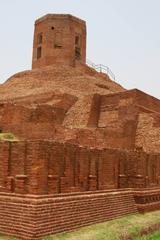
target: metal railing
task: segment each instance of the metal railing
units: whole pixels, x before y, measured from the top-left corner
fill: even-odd
[[[106,73],[111,79],[115,81],[116,79],[115,75],[113,73],[110,68],[102,64],[95,64],[91,61],[88,59],[87,58],[86,64],[90,67],[94,68],[97,72],[104,73]]]

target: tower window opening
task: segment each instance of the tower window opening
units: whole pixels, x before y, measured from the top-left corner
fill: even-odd
[[[80,60],[81,56],[81,35],[77,34],[75,37],[75,58],[78,60]]]
[[[80,60],[81,56],[80,49],[79,47],[75,47],[75,58],[78,60]]]
[[[37,50],[37,59],[41,58],[42,54],[42,47],[38,47]]]
[[[76,36],[75,39],[75,44],[78,45],[79,45],[79,36]]]
[[[42,44],[43,38],[42,33],[38,34],[38,44]]]
[[[62,48],[62,32],[56,32],[55,35],[54,47],[57,48]]]

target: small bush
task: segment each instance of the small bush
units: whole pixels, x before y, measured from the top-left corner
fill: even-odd
[[[17,136],[16,138],[14,134],[10,133],[0,133],[0,141],[18,141],[18,140]]]

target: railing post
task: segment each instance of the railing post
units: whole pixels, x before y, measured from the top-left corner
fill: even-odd
[[[104,73],[102,72],[107,73],[108,76],[114,81],[115,81],[115,76],[112,72],[108,66],[105,66],[101,64],[95,64],[89,60],[87,58],[87,65],[93,68],[98,72],[102,73]]]
[[[100,74],[102,72],[102,68],[101,64],[99,65],[100,69]]]

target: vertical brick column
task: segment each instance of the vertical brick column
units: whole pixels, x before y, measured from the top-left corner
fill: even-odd
[[[60,193],[61,189],[60,183],[61,185],[60,179],[61,177],[64,173],[64,155],[63,157],[64,148],[63,144],[54,142],[53,143],[50,148],[50,155],[48,167],[48,193],[52,194],[55,193]]]
[[[160,184],[160,155],[157,155],[157,163],[158,161],[157,166],[157,172],[158,178],[157,176],[158,184],[159,186]]]
[[[26,144],[23,140],[22,142],[12,142],[11,144],[10,159],[11,157],[10,170],[10,175],[11,175],[14,186],[14,192],[19,193],[26,193],[26,189],[25,186],[27,178],[25,170],[26,158],[25,154],[26,150]]]
[[[84,147],[79,147],[77,151],[77,156],[79,168],[78,181],[79,187],[81,191],[88,191],[89,189],[89,177],[90,165],[89,156],[89,152],[88,148]]]
[[[65,166],[64,173],[64,177],[61,178],[61,187],[63,188],[63,192],[71,192],[76,191],[75,177],[76,161],[76,146],[72,144],[66,143],[64,146],[64,156]]]
[[[70,184],[73,178],[73,170],[72,172],[70,161],[72,161],[72,156],[69,155],[70,150],[69,146],[70,148],[69,144],[66,144],[65,142],[63,151],[64,157],[64,169],[63,176],[61,176],[61,192],[66,193],[64,192],[69,192],[69,190]]]
[[[144,152],[139,152],[135,154],[138,154],[137,159],[137,167],[136,180],[137,184],[136,184],[137,186],[135,187],[140,188],[145,188],[146,186],[146,166],[145,168],[146,164],[147,154]]]
[[[101,153],[99,164],[99,189],[108,189],[117,188],[118,186],[118,170],[119,156],[119,152],[116,150],[107,149],[103,149]]]
[[[91,148],[93,149],[90,149],[90,166],[89,181],[89,189],[90,191],[94,191],[98,189],[98,171],[97,167],[98,169],[99,154],[99,150],[95,149]]]
[[[126,188],[128,187],[128,183],[127,170],[127,159],[126,152],[120,152],[119,159],[119,168],[118,179],[119,177],[118,182],[118,187],[121,188]]]
[[[133,176],[137,175],[136,174],[137,168],[137,160],[135,155],[131,152],[126,152],[126,161],[127,177],[127,187],[132,187],[134,185],[135,188],[136,182],[133,181]]]
[[[8,186],[6,185],[8,174],[9,176],[9,150],[10,146],[8,142],[1,142],[0,145],[0,191],[7,191],[10,190],[10,186]],[[8,190],[7,189],[8,187]]]
[[[27,166],[28,180],[27,185],[28,193],[33,194],[46,194],[48,191],[47,187],[48,183],[48,157],[49,159],[48,153],[47,142],[41,141],[33,142],[35,141],[31,142],[28,142],[27,153]]]
[[[147,155],[145,153],[137,151],[138,152],[131,151],[126,153],[127,159],[127,171],[128,177],[127,184],[128,182],[128,187],[135,188],[141,188],[145,187],[146,183],[145,174],[146,176],[145,165]]]
[[[106,168],[104,164],[104,151],[106,150],[102,149],[100,152],[99,156],[99,160],[98,173],[99,178],[98,185],[98,189],[101,190],[105,189],[105,179],[104,175],[106,174],[105,170],[106,172]]]

